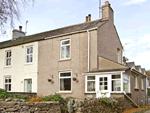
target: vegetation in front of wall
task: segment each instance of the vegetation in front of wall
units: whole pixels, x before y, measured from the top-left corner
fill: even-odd
[[[4,101],[8,98],[10,98],[12,102],[14,99],[18,99],[21,100],[22,99],[27,102],[28,100],[29,102],[29,99],[27,95],[23,95],[11,94],[8,93],[7,90],[3,89],[0,88],[0,101]]]
[[[150,96],[150,90],[148,90],[148,96]]]
[[[50,95],[42,97],[43,101],[62,101],[64,99],[58,94],[54,94],[56,95]]]
[[[43,99],[39,97],[35,97],[37,98],[33,98],[29,99],[29,102],[43,102]]]
[[[150,110],[150,105],[146,105],[148,106],[142,106],[139,108],[135,108],[129,109],[124,111],[123,113],[144,113],[149,110]]]

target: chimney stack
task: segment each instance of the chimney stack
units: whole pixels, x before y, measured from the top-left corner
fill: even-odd
[[[22,31],[22,26],[19,26],[19,30]]]
[[[22,26],[19,26],[19,30],[16,30],[16,29],[12,31],[12,35],[13,33],[12,38],[12,39],[16,39],[22,37],[26,36],[25,35],[25,34],[22,30]]]
[[[88,17],[89,21],[91,21],[91,14],[89,14]]]
[[[108,20],[112,22],[113,24],[114,20],[114,12],[110,5],[109,1],[107,1],[106,0],[105,5],[102,6],[102,20]]]
[[[86,22],[88,22],[88,16],[86,16]]]

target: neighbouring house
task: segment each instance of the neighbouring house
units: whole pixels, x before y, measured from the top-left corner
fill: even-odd
[[[148,75],[147,80],[147,95],[148,105],[150,105],[150,70],[147,70],[146,73],[147,77]]]
[[[6,41],[0,43],[0,54],[1,52],[0,61],[0,88],[4,88],[11,92],[32,92],[37,93],[38,96],[44,96],[48,95],[59,94],[64,97],[75,97],[77,98],[94,97],[98,98],[106,96],[107,97],[123,97],[127,101],[134,104],[136,106],[141,105],[145,105],[146,101],[146,77],[145,70],[139,66],[135,66],[133,62],[127,62],[123,59],[122,54],[123,48],[117,32],[116,28],[114,24],[114,12],[107,0],[102,7],[102,19],[91,21],[91,15],[89,14],[86,18],[86,22],[61,28],[32,35],[26,37],[20,26],[20,30],[13,30],[13,36],[12,40]]]

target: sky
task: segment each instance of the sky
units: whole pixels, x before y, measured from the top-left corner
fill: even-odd
[[[114,23],[117,29],[119,36],[120,39],[124,48],[123,56],[124,54],[129,60],[129,62],[134,61],[136,65],[141,65],[142,68],[146,68],[146,70],[150,70],[150,14],[150,0],[109,0],[110,4],[114,11]],[[71,25],[85,22],[85,17],[89,14],[91,14],[91,20],[95,20],[99,19],[99,0],[35,0],[35,2],[33,6],[31,4],[22,9],[20,6],[21,14],[21,19],[19,22],[15,21],[15,29],[18,29],[20,25],[23,26],[23,31],[25,31],[25,24],[28,19],[27,30],[27,35],[35,34],[41,32],[47,31],[58,28]],[[10,30],[8,29],[6,34],[2,35],[0,35],[0,42],[3,41],[10,40],[12,37],[12,29]],[[103,5],[105,4],[105,0],[101,0],[101,4]]]

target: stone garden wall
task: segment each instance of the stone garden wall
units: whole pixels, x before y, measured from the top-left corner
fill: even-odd
[[[124,107],[124,102],[123,98],[115,98],[117,99],[112,98],[106,99],[108,98],[104,98],[102,99],[93,99],[85,100],[87,99],[83,100],[73,99],[69,101],[67,107],[68,105],[68,112],[71,113],[121,113],[125,110]]]
[[[0,113],[4,113],[8,112],[15,113],[13,112],[18,113],[61,113],[60,109],[59,102],[55,102],[57,101],[53,102],[0,102]]]

